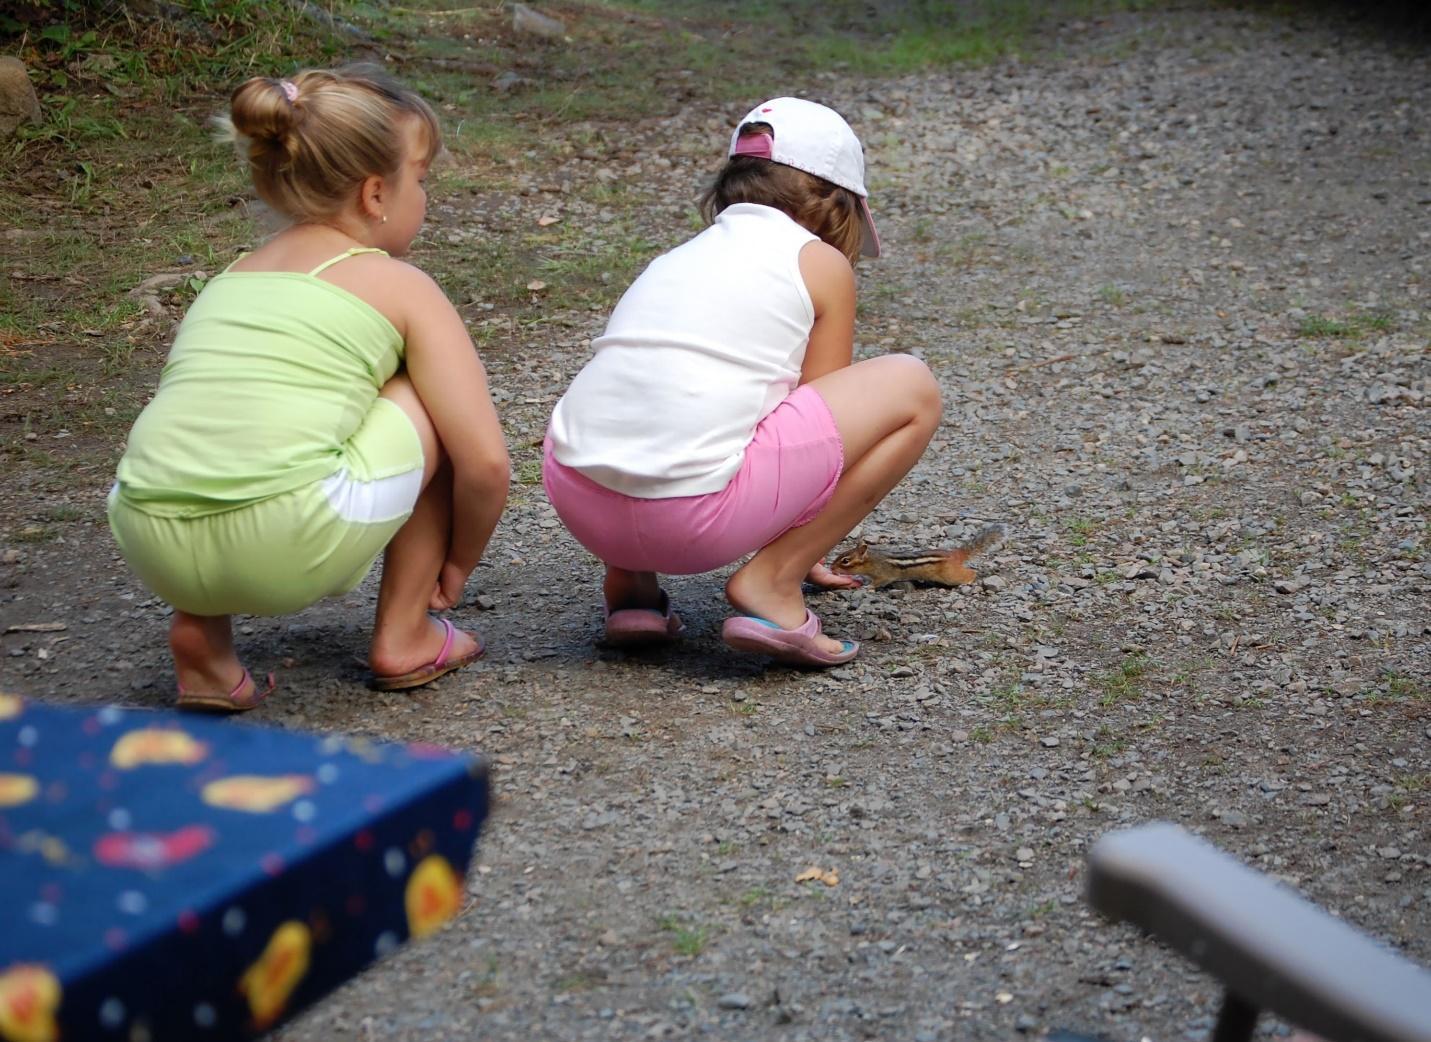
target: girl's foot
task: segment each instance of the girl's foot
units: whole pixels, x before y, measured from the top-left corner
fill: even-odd
[[[808,613],[800,588],[800,577],[792,583],[777,583],[764,574],[757,556],[731,576],[726,585],[726,598],[738,612],[773,623],[783,629],[794,630],[806,625]],[[819,648],[830,655],[841,655],[847,651],[846,644],[821,633],[812,638]]]
[[[194,693],[230,693],[243,683],[247,675],[234,650],[229,616],[199,616],[176,610],[171,619],[169,642],[174,662],[177,685],[180,691]]]
[[[863,585],[858,577],[850,575],[843,575],[835,573],[822,562],[818,562],[810,569],[805,581],[818,588],[826,590],[835,589],[851,589],[858,588]]]
[[[406,676],[436,663],[441,656],[444,665],[459,661],[464,664],[481,654],[482,644],[476,637],[452,626],[444,620],[425,615],[417,632],[399,634],[390,630],[375,634],[368,658],[370,667],[377,678]]]

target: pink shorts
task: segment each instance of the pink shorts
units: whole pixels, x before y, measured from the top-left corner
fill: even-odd
[[[605,564],[628,570],[692,575],[720,568],[771,542],[786,531],[810,521],[827,505],[843,470],[843,446],[835,421],[822,397],[812,388],[802,385],[759,422],[739,470],[724,489],[703,495],[660,499],[636,498],[606,489],[553,459],[549,437],[545,444],[543,479],[545,490],[560,519],[578,541]]]

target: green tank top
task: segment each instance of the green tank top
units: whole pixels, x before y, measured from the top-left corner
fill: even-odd
[[[322,480],[346,466],[364,481],[388,475],[364,472],[364,461],[345,454],[345,442],[359,428],[382,387],[402,365],[405,344],[395,327],[369,303],[317,275],[333,263],[376,249],[354,249],[335,257],[308,273],[225,271],[211,280],[191,306],[179,328],[155,395],[134,423],[118,471],[118,496],[135,509],[161,517],[196,517],[238,508]]]

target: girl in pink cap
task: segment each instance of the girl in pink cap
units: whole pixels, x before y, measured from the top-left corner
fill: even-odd
[[[856,292],[852,266],[860,256],[879,256],[879,243],[865,199],[863,148],[843,117],[828,107],[800,99],[778,97],[751,110],[732,133],[728,160],[700,202],[709,228],[651,263],[621,298],[587,363],[555,408],[545,445],[544,485],[555,510],[577,540],[605,563],[606,642],[623,645],[672,641],[684,629],[657,577],[711,571],[755,552],[726,582],[726,596],[738,614],[724,621],[722,636],[727,645],[799,665],[830,666],[853,659],[859,645],[827,637],[803,601],[802,580],[824,587],[852,586],[857,580],[832,574],[822,560],[919,460],[941,417],[939,387],[924,362],[904,354],[852,361]]]

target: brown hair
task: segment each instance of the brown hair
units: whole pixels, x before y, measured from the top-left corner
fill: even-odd
[[[399,131],[403,118],[417,118],[424,129],[429,163],[441,148],[441,132],[434,111],[420,96],[396,83],[376,66],[352,66],[338,70],[304,70],[285,80],[257,76],[240,85],[231,96],[230,116],[216,121],[235,141],[250,170],[257,193],[270,207],[297,222],[324,219],[340,211],[366,177],[392,175],[403,163],[403,138]]]
[[[725,207],[738,203],[758,203],[781,210],[801,225],[846,256],[852,265],[859,259],[863,241],[863,227],[860,197],[855,193],[824,179],[790,166],[759,157],[741,155],[730,158],[698,201],[701,215],[710,224]],[[742,138],[758,133],[773,134],[769,124],[752,122],[741,125],[739,133]]]

